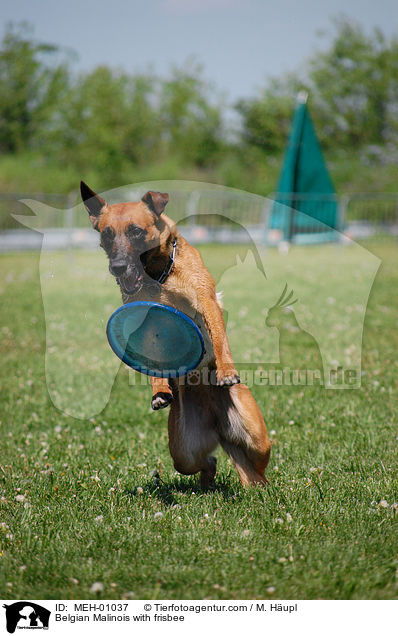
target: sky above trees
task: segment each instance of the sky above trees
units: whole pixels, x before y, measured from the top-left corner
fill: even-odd
[[[38,40],[69,48],[77,52],[76,69],[88,71],[101,64],[120,68],[129,73],[142,73],[151,68],[156,74],[165,75],[173,65],[179,67],[191,56],[204,67],[205,76],[214,83],[218,90],[225,91],[227,101],[231,102],[254,93],[271,76],[275,77],[304,65],[307,57],[313,54],[314,49],[327,50],[333,37],[330,19],[342,13],[360,23],[366,31],[378,26],[389,37],[397,27],[398,10],[396,0],[349,0],[334,0],[332,4],[327,0],[282,0],[275,2],[264,0],[139,0],[114,0],[110,3],[103,0],[69,0],[68,4],[45,0],[33,3],[28,0],[17,0],[2,7],[2,22],[26,20],[34,26],[34,33]],[[324,36],[319,36],[318,31],[324,31]]]

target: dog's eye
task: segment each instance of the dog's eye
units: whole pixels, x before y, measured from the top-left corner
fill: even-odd
[[[101,233],[101,246],[106,250],[110,249],[112,246],[115,235],[114,231],[110,228],[108,227],[102,232]]]
[[[135,225],[131,225],[127,228],[126,233],[127,235],[130,240],[142,238],[144,237],[146,232],[141,228]]]

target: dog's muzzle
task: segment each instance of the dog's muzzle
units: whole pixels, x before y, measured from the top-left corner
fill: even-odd
[[[139,292],[143,286],[144,272],[134,265],[128,265],[125,269],[120,275],[116,275],[117,280],[121,288],[122,292],[129,295],[133,295]]]

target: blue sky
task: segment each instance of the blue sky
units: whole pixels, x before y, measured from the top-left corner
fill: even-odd
[[[240,97],[253,95],[270,77],[301,68],[310,54],[327,46],[332,30],[330,18],[343,13],[361,23],[367,31],[377,25],[389,36],[398,32],[398,3],[394,0],[335,0],[328,2],[321,0],[114,0],[72,0],[62,3],[52,0],[14,0],[2,6],[2,22],[26,20],[33,24],[36,38],[71,48],[79,54],[74,68],[87,70],[103,63],[132,72],[151,68],[158,74],[165,75],[173,65],[182,65],[190,56],[203,65],[205,78],[213,81],[218,91],[223,91],[229,104]],[[321,29],[327,34],[321,37],[317,34]]]

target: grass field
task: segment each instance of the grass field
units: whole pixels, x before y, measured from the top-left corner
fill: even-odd
[[[113,385],[109,402],[100,414],[85,420],[66,416],[54,407],[48,392],[45,371],[46,331],[40,283],[38,253],[1,255],[1,355],[0,592],[1,598],[60,598],[237,599],[260,598],[389,599],[398,597],[398,532],[397,429],[398,246],[375,244],[372,248],[382,260],[367,309],[363,342],[363,383],[359,390],[327,390],[317,387],[253,387],[274,442],[266,488],[243,489],[226,455],[218,451],[219,468],[214,491],[202,493],[195,479],[176,475],[167,448],[167,412],[150,413],[150,388],[131,386],[127,369],[121,368]],[[119,304],[117,288],[109,278],[101,253],[79,254],[91,283],[92,298],[115,307]],[[314,288],[324,285],[323,248],[297,248],[291,255],[292,270],[311,271]],[[224,248],[208,246],[201,251],[211,271],[221,271],[225,257]],[[245,359],[236,334],[249,322],[243,315],[239,324],[230,324],[235,357]],[[75,300],[69,285],[60,285],[57,292],[61,304],[73,309]],[[268,252],[269,267],[276,272],[282,254]],[[224,279],[226,293],[235,294],[234,279]],[[255,288],[251,305],[244,309],[249,316],[257,310]],[[85,328],[76,304],[76,327]],[[92,383],[92,401],[96,400],[95,368]],[[98,326],[93,332],[98,339],[104,335]],[[97,592],[90,590],[95,582],[103,584]]]

